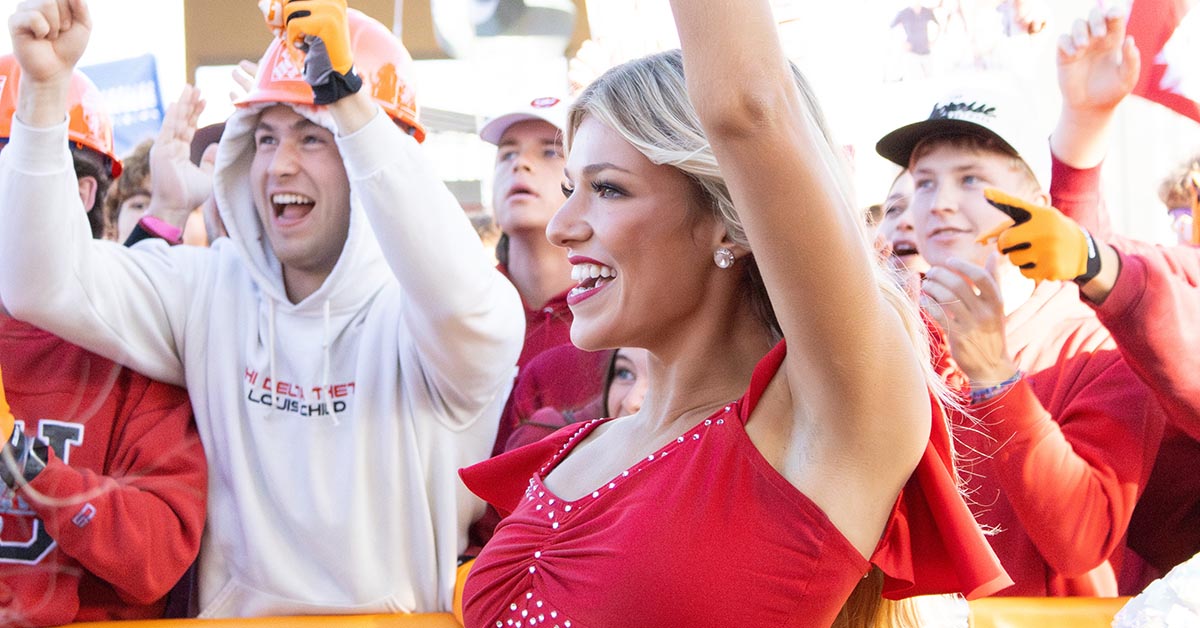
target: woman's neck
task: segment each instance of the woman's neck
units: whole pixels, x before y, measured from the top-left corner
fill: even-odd
[[[650,384],[639,414],[648,422],[646,426],[655,431],[669,431],[679,427],[670,425],[680,421],[697,421],[721,406],[742,396],[748,386],[755,367],[774,344],[771,333],[745,303],[736,307],[736,314],[726,317],[707,317],[707,321],[685,333],[677,333],[660,346],[650,348]]]

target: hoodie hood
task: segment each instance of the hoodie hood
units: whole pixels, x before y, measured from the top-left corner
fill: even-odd
[[[347,240],[336,264],[319,289],[299,303],[293,304],[288,300],[282,277],[282,267],[271,247],[254,204],[250,168],[254,155],[254,130],[261,112],[272,105],[260,105],[237,110],[227,121],[225,131],[219,144],[214,173],[214,194],[231,242],[247,262],[248,270],[264,296],[283,312],[312,313],[319,315],[327,306],[335,312],[358,308],[384,286],[391,275],[351,182],[351,211]],[[331,116],[324,108],[287,105],[302,115],[337,135]]]

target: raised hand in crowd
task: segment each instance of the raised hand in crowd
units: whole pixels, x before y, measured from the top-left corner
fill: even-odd
[[[1082,286],[1097,276],[1101,269],[1101,255],[1096,241],[1090,233],[1055,208],[1040,206],[991,188],[983,191],[989,203],[1011,219],[1013,223],[1003,223],[978,237],[978,241],[985,244],[995,239],[999,251],[1027,277],[1036,281],[1073,281]]]
[[[56,1],[48,0],[27,0],[19,5],[9,22],[14,54],[23,70],[20,82],[19,101],[23,122],[33,126],[48,126],[60,122],[67,105],[67,91],[74,68],[86,48],[92,29],[92,21],[87,5],[83,0]],[[21,106],[34,101],[49,103],[44,107]]]
[[[186,84],[177,100],[168,107],[159,133],[150,151],[151,197],[147,213],[182,231],[189,215],[212,195],[212,152],[206,167],[191,162],[191,147],[199,118],[206,104],[197,88]]]
[[[947,332],[955,361],[973,383],[996,383],[1006,381],[1018,370],[1007,348],[1004,304],[999,285],[999,255],[990,255],[984,267],[960,258],[951,258],[927,270],[922,285],[921,306]]]
[[[257,75],[258,64],[254,61],[243,59],[237,65],[231,72],[231,77],[235,84],[236,89],[230,91],[229,96],[231,101],[236,102],[240,100],[248,93],[252,90],[255,76]]]
[[[1061,115],[1051,139],[1051,147],[1055,155],[1065,163],[1076,168],[1090,168],[1100,164],[1107,149],[1109,130],[1116,107],[1133,89],[1139,76],[1140,54],[1131,37],[1126,36],[1126,21],[1123,8],[1114,7],[1107,10],[1093,8],[1086,20],[1075,20],[1070,33],[1060,36],[1057,54],[1058,81],[1062,99]]]

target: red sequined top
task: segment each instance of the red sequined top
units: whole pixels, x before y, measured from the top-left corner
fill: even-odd
[[[467,627],[595,628],[619,623],[624,626],[829,626],[869,564],[814,503],[777,472],[751,442],[743,427],[758,399],[783,360],[787,348],[782,342],[759,363],[747,394],[579,500],[562,501],[541,483],[554,466],[603,421],[564,428],[546,439],[460,471],[467,486],[507,515],[478,559],[466,584],[464,610]],[[933,437],[917,470],[903,491],[871,562],[886,573],[886,597],[960,591],[971,597],[986,595],[1011,584],[957,492],[949,460],[949,440],[941,414],[935,412]]]

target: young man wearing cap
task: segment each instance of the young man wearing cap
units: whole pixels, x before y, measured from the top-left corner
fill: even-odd
[[[599,378],[591,376],[602,369],[603,356],[577,350],[570,343],[570,329],[573,318],[565,297],[574,284],[571,266],[561,248],[552,245],[545,235],[547,224],[563,202],[562,177],[564,164],[563,129],[569,104],[556,96],[537,97],[523,107],[489,119],[480,129],[480,138],[497,146],[493,184],[493,206],[497,222],[503,234],[497,250],[500,271],[511,280],[522,298],[526,317],[525,341],[518,363],[519,375],[534,358],[554,348],[554,367],[557,384],[532,390],[525,386],[522,399],[512,399],[499,428],[495,453],[500,452],[513,428],[541,407],[575,408],[600,396]]]
[[[202,617],[446,611],[452,603],[458,555],[466,544],[466,528],[483,507],[461,487],[456,469],[488,455],[523,336],[519,300],[510,283],[492,268],[466,216],[426,162],[416,142],[422,135],[404,72],[412,61],[388,29],[337,0],[295,0],[282,6],[281,33],[262,60],[257,84],[227,123],[214,174],[215,197],[230,235],[206,250],[152,242],[126,249],[84,241],[65,158],[61,77],[81,56],[92,26],[85,1],[24,3],[9,22],[15,51],[25,70],[13,139],[0,159],[0,212],[7,227],[0,236],[0,288],[12,312],[161,380],[187,385],[210,466],[209,515],[199,573],[199,605]]]
[[[46,626],[93,620],[161,618],[167,595],[197,556],[205,515],[206,464],[185,390],[154,381],[33,326],[0,314],[0,365],[6,378],[0,389],[0,528],[0,610],[1,625]],[[76,209],[98,205],[104,192],[96,186],[122,166],[113,155],[110,118],[98,106],[99,90],[77,70],[69,78],[71,157]],[[20,70],[13,56],[0,56],[0,128],[6,140],[12,127]]]
[[[545,234],[546,226],[563,201],[562,180],[564,161],[562,133],[568,104],[555,96],[534,98],[527,106],[489,119],[480,129],[480,138],[497,146],[493,182],[493,210],[502,235],[496,251],[501,271],[511,280],[521,296],[526,310],[526,330],[525,343],[518,364],[522,366],[538,353],[570,341],[571,313],[566,304],[566,292],[575,284],[571,278],[571,266],[561,249],[550,243]]]
[[[922,304],[947,332],[953,358],[970,382],[970,412],[978,421],[965,423],[957,436],[962,444],[965,487],[980,523],[997,531],[989,540],[1015,584],[1001,594],[1028,596],[1109,596],[1118,593],[1114,565],[1132,510],[1151,470],[1162,429],[1162,418],[1148,401],[1148,395],[1092,312],[1079,302],[1077,286],[1068,282],[1031,282],[977,240],[1009,218],[985,199],[984,188],[1000,188],[1035,204],[1049,201],[1024,156],[1045,153],[1045,147],[1034,144],[1036,152],[1019,152],[1020,111],[994,94],[956,95],[938,102],[928,119],[890,132],[876,146],[881,155],[913,172],[915,190],[911,207],[919,250],[931,265],[923,285]]]

